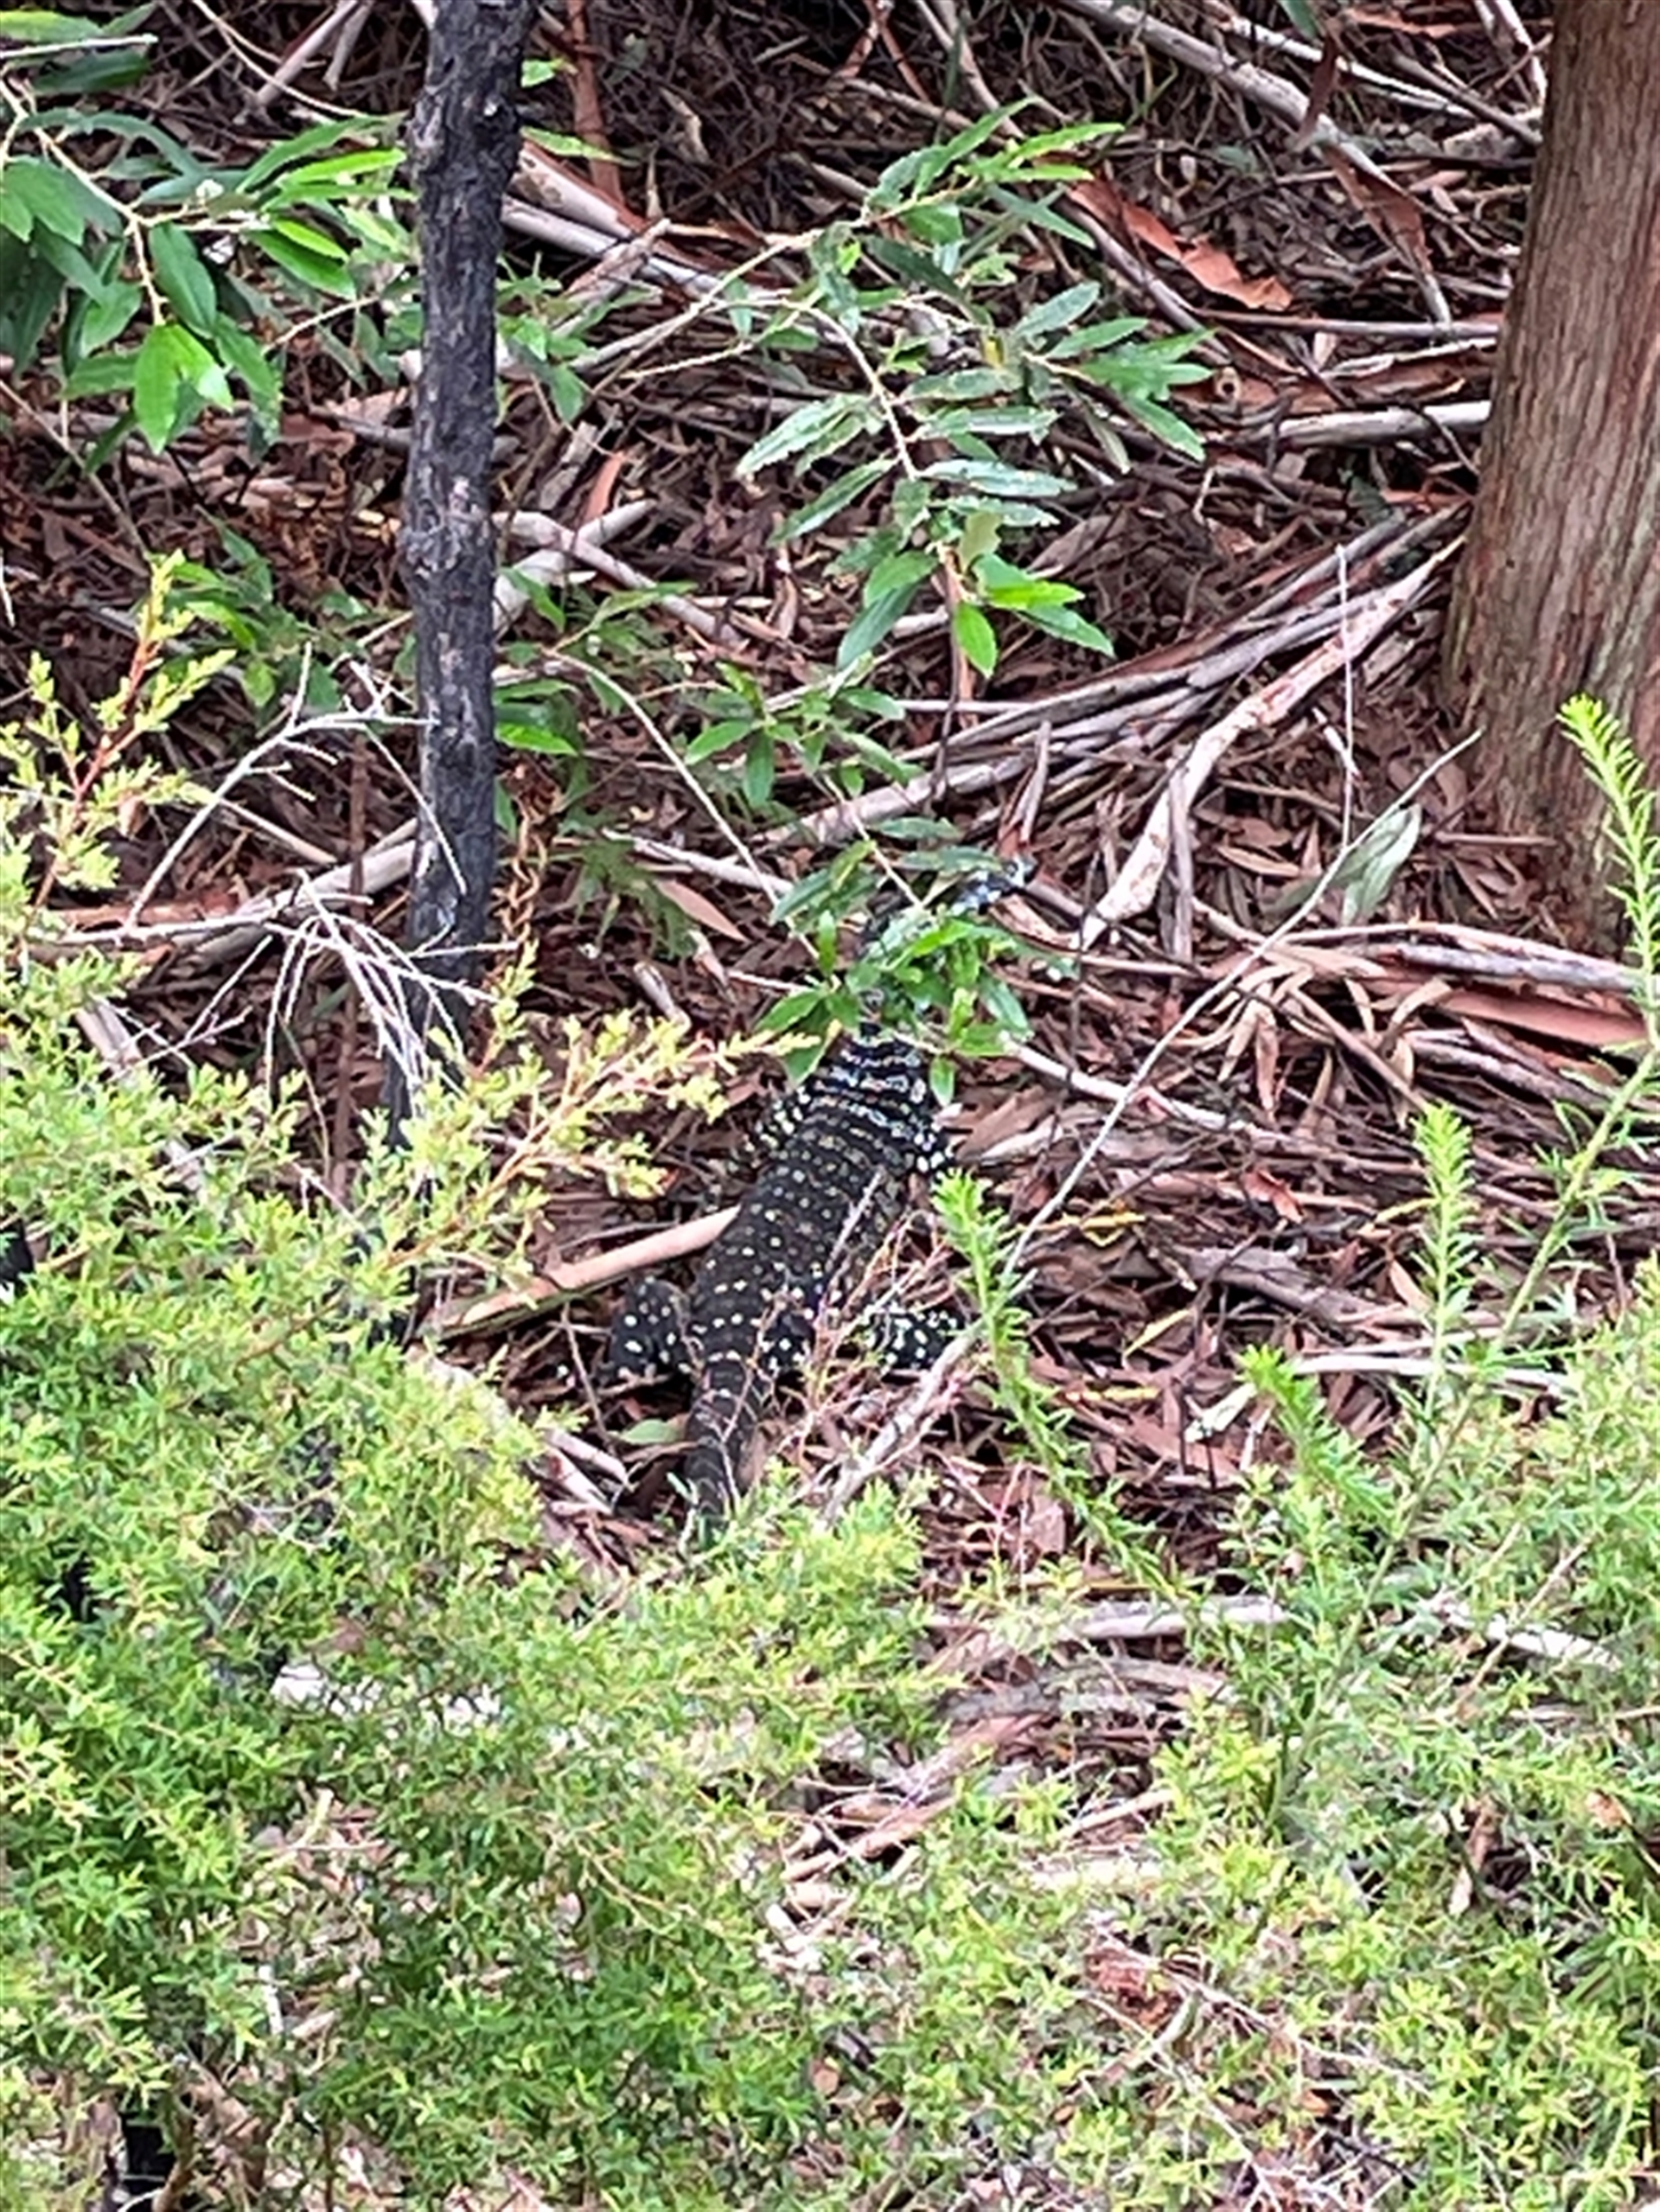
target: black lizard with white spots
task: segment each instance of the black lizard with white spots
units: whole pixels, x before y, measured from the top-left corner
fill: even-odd
[[[923,1055],[903,1039],[868,1031],[845,1039],[786,1105],[773,1157],[712,1247],[685,1297],[661,1277],[637,1285],[614,1324],[604,1365],[612,1377],[644,1379],[666,1371],[689,1374],[693,1390],[683,1471],[678,1480],[704,1526],[719,1519],[742,1487],[748,1450],[775,1384],[800,1369],[824,1309],[855,1284],[906,1205],[914,1177],[942,1173],[951,1157],[934,1109]]]

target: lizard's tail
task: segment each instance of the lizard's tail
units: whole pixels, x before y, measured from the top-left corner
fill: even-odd
[[[687,1429],[688,1449],[677,1482],[692,1503],[695,1518],[706,1528],[713,1528],[730,1511],[744,1486],[745,1463],[758,1422],[761,1396],[752,1363],[740,1359],[709,1359],[700,1374]]]

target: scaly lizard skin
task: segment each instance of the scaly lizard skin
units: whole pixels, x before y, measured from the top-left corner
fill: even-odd
[[[914,1177],[942,1173],[951,1155],[937,1123],[922,1053],[898,1038],[865,1032],[844,1040],[787,1104],[776,1153],[709,1253],[686,1297],[660,1277],[637,1285],[613,1326],[603,1371],[638,1380],[667,1371],[689,1374],[693,1390],[684,1470],[678,1479],[701,1523],[717,1522],[739,1493],[750,1446],[774,1386],[801,1365],[822,1311],[859,1279],[885,1235],[905,1210]]]

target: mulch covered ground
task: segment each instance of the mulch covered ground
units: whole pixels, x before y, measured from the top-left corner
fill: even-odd
[[[1543,0],[1401,0],[1344,10],[1341,62],[1303,44],[1272,0],[568,8],[538,125],[582,137],[592,159],[531,145],[509,207],[509,253],[551,289],[608,303],[572,430],[541,385],[511,374],[500,447],[513,551],[584,530],[591,559],[564,633],[526,609],[503,638],[521,674],[580,683],[580,627],[611,606],[610,636],[653,639],[620,677],[642,711],[579,691],[581,762],[517,755],[507,765],[516,822],[503,868],[503,937],[535,949],[533,1007],[551,1021],[625,1004],[672,1005],[708,1034],[740,1034],[808,956],[771,918],[776,882],[881,822],[881,790],[838,817],[823,788],[787,762],[761,820],[726,803],[723,828],[676,758],[690,702],[732,664],[782,695],[833,660],[857,603],[833,540],[780,552],[772,539],[788,485],[739,480],[734,463],[777,412],[706,306],[710,279],[849,212],[897,155],[994,107],[1025,101],[1025,127],[1109,118],[1122,126],[1068,195],[1064,280],[1098,278],[1112,309],[1204,333],[1206,380],[1177,395],[1206,444],[1202,464],[1120,425],[1131,466],[1085,484],[1050,551],[1114,641],[1110,664],[1034,632],[1012,633],[989,684],[954,658],[942,622],[917,623],[880,672],[904,707],[894,748],[914,765],[907,810],[1038,865],[1006,911],[1038,956],[1011,978],[1033,1019],[1030,1043],[960,1071],[960,1130],[1027,1241],[1039,1370],[1069,1410],[1103,1496],[1186,1568],[1215,1568],[1232,1492],[1261,1443],[1235,1363],[1273,1340],[1317,1371],[1338,1417],[1363,1440],[1383,1437],[1398,1386],[1423,1358],[1414,1212],[1422,1192],[1414,1119],[1444,1100],[1467,1118],[1494,1285],[1523,1270],[1552,1205],[1543,1160],[1565,1116],[1591,1116],[1641,1030],[1619,969],[1557,943],[1525,847],[1484,828],[1490,764],[1444,721],[1437,694],[1438,635],[1538,139]],[[297,354],[278,444],[256,457],[237,425],[214,417],[159,462],[130,440],[93,478],[73,463],[108,424],[108,402],[63,416],[23,379],[10,393],[0,543],[14,621],[0,657],[10,701],[25,646],[54,658],[70,698],[88,699],[124,668],[146,552],[180,545],[207,561],[227,525],[268,563],[299,650],[314,610],[348,594],[387,623],[333,671],[342,719],[298,726],[180,841],[174,821],[136,829],[125,873],[144,903],[124,932],[150,963],[125,1002],[141,1050],[178,1048],[305,1071],[317,1158],[348,1173],[360,1116],[379,1094],[372,1032],[327,932],[269,905],[300,877],[361,888],[375,928],[399,929],[410,810],[402,604],[394,565],[409,394],[395,377],[354,385],[335,350],[345,328]],[[1179,1636],[1133,1600],[969,1383],[929,1414],[923,1512],[944,1649],[967,1661],[963,1744],[1076,1775],[1081,1805],[1129,1805],[1189,1686]],[[418,85],[419,37],[398,10],[348,16],[278,80],[278,63],[322,20],[302,6],[256,10],[257,33],[184,13],[167,67],[129,104],[220,158],[245,158],[335,105],[406,105]],[[673,1175],[665,1198],[626,1206],[591,1187],[554,1194],[533,1256],[545,1277],[731,1198],[722,1179],[745,1108],[711,1133],[690,1122],[653,1131]],[[966,1576],[1076,1553],[1094,1592],[1044,1665],[983,1643],[968,1651],[952,1604]],[[614,1495],[599,1430],[549,1450],[549,1526],[605,1571],[670,1538],[651,1474]],[[572,1359],[591,1356],[608,1307],[527,1306],[487,1333],[454,1330],[450,1356],[489,1359],[509,1396],[571,1418]],[[837,1467],[906,1401],[903,1385],[828,1385],[781,1435],[827,1488]],[[1654,1210],[1631,1196],[1560,1293],[1589,1312],[1618,1296]],[[173,741],[208,784],[252,751],[239,694],[219,686],[176,727]],[[1012,282],[1053,290],[1060,248],[1028,236]],[[634,632],[614,623],[616,595],[673,586]],[[880,1849],[884,1816],[870,1791],[847,1801]],[[764,264],[781,288],[802,265],[786,244]]]

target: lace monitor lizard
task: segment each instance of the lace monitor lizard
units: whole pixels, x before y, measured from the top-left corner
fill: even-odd
[[[800,1370],[822,1312],[854,1286],[907,1204],[914,1178],[936,1176],[950,1163],[949,1146],[939,1128],[921,1052],[899,1038],[865,1030],[843,1040],[784,1106],[772,1156],[684,1294],[660,1277],[636,1285],[614,1323],[602,1372],[609,1378],[647,1380],[666,1372],[688,1376],[693,1388],[686,1456],[676,1484],[688,1495],[698,1524],[718,1522],[742,1489],[747,1453],[776,1383]],[[933,1357],[937,1338],[924,1318],[887,1331],[888,1348],[902,1364]]]

